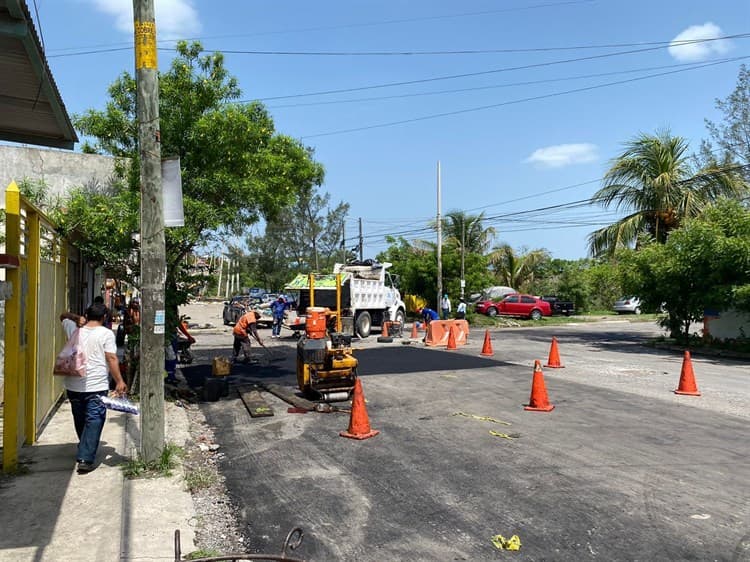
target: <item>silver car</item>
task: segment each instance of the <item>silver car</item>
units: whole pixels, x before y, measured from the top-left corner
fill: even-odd
[[[638,297],[630,296],[626,296],[617,300],[614,304],[614,311],[620,314],[632,313],[637,315],[641,313],[641,302]]]

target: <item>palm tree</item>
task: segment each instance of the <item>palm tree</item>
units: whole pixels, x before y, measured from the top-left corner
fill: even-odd
[[[495,271],[500,284],[520,290],[528,290],[533,283],[540,266],[551,258],[546,250],[538,249],[517,254],[509,244],[503,244],[494,248],[488,256],[488,260],[491,266]]]
[[[687,153],[688,143],[684,138],[672,136],[667,129],[653,135],[641,134],[628,142],[623,153],[615,159],[604,177],[604,185],[590,200],[607,208],[612,206],[617,210],[628,210],[629,214],[612,224],[595,231],[588,236],[589,252],[596,257],[613,254],[618,248],[632,246],[643,233],[660,243],[665,242],[669,232],[679,227],[686,218],[697,216],[708,206],[721,197],[739,197],[746,192],[747,186],[737,173],[719,166],[710,166],[696,172]]]
[[[457,251],[464,251],[467,253],[477,253],[484,254],[487,250],[496,232],[493,227],[484,228],[483,224],[484,216],[484,212],[477,215],[471,215],[461,211],[450,211],[445,217],[443,221],[443,225],[445,236],[445,244],[455,247]]]

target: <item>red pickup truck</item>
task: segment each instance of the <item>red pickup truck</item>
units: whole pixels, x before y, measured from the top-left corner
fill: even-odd
[[[482,313],[492,316],[500,315],[507,316],[523,317],[535,320],[539,320],[544,316],[551,316],[552,314],[550,303],[534,296],[522,294],[512,294],[506,296],[502,300],[497,302],[489,301],[483,301],[477,304],[476,309],[477,313]]]

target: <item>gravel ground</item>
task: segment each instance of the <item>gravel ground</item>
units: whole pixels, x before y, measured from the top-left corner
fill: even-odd
[[[190,440],[186,446],[184,462],[185,481],[192,494],[196,515],[194,523],[196,548],[214,554],[242,553],[247,551],[245,545],[249,544],[238,523],[237,506],[228,495],[223,477],[217,468],[224,455],[221,451],[221,445],[215,442],[214,434],[198,405],[182,402],[188,416]]]

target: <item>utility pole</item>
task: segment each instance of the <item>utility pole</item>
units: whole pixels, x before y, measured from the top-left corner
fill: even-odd
[[[460,295],[462,299],[464,298],[465,288],[465,276],[464,278],[465,270],[465,222],[466,216],[465,213],[462,217],[462,228],[461,251],[461,270],[460,291]]]
[[[345,224],[342,220],[342,240],[341,244],[342,252],[342,264],[346,264],[347,260],[346,258],[347,256],[346,241]]]
[[[216,296],[219,297],[221,294],[222,276],[224,265],[224,260],[223,256],[219,256],[219,272],[217,288],[217,292]]]
[[[362,223],[362,219],[360,216],[359,221],[359,258],[360,262],[363,261],[363,234]]]
[[[141,206],[140,210],[141,230],[141,254],[142,306],[140,340],[141,434],[141,455],[146,462],[156,461],[164,449],[164,392],[163,379],[165,355],[165,296],[166,268],[159,119],[159,95],[156,31],[154,12],[154,0],[133,0],[134,12],[135,60],[136,71],[138,140],[140,160]]]
[[[439,160],[437,163],[437,271],[437,305],[439,310],[440,304],[440,300],[443,294],[442,271],[442,230],[441,207],[441,165]]]

